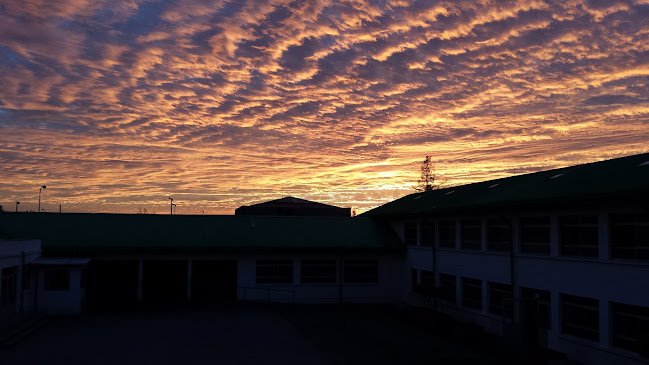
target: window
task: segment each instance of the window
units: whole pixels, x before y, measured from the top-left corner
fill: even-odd
[[[520,247],[522,253],[544,254],[551,254],[551,232],[550,217],[524,217],[520,219],[521,248]]]
[[[560,240],[561,254],[569,256],[598,257],[598,220],[597,216],[566,216],[560,218]]]
[[[435,279],[434,275],[432,271],[425,270],[421,270],[421,287],[428,291],[436,289],[435,288]]]
[[[477,279],[466,278],[462,278],[462,306],[469,308],[480,310],[482,309],[482,284],[481,280]]]
[[[454,303],[456,302],[456,277],[452,275],[444,274],[440,273],[440,298],[447,301]]]
[[[406,222],[404,225],[404,240],[407,245],[417,246],[417,236],[418,226],[417,222]]]
[[[44,273],[44,290],[70,290],[70,276],[69,271],[61,269],[62,270],[46,270]]]
[[[456,248],[456,221],[452,221],[448,220],[449,221],[440,221],[439,224],[439,247],[450,248]]]
[[[378,265],[377,260],[344,260],[344,283],[378,283]]]
[[[293,281],[293,260],[257,260],[256,265],[256,284],[263,284],[270,283],[277,284],[291,284]]]
[[[611,254],[612,258],[617,258],[639,260],[649,260],[649,214],[618,214],[610,216],[610,232]]]
[[[649,358],[649,307],[643,307],[611,302],[612,326],[612,344],[617,347],[632,351]]]
[[[569,334],[578,337],[594,341],[599,341],[599,300],[590,298],[561,294],[561,304],[562,314],[561,312],[562,333]]]
[[[421,246],[430,247],[434,245],[435,238],[434,221],[428,220],[422,222],[421,227]]]
[[[550,313],[551,293],[548,291],[521,287],[521,297],[523,301],[523,322],[527,325],[532,325],[538,328],[546,329],[550,329]]]
[[[416,269],[411,269],[411,286],[415,292],[419,285],[418,280],[418,270]]]
[[[514,302],[513,299],[512,286],[510,285],[492,282],[488,282],[488,307],[489,313],[509,318],[513,318],[513,306]]]
[[[481,250],[481,224],[480,220],[463,220],[461,224],[461,248],[471,250]]]
[[[307,284],[318,283],[336,283],[336,275],[337,271],[336,260],[301,260],[301,283]]]
[[[489,219],[487,223],[487,250],[494,251],[509,251],[511,248],[512,233],[511,232],[511,222],[507,220],[497,219]]]

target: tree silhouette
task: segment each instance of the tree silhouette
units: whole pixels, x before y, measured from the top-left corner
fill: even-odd
[[[420,168],[420,178],[414,188],[417,192],[423,192],[435,190],[440,188],[440,184],[435,185],[436,175],[435,166],[431,161],[430,156],[427,155]]]

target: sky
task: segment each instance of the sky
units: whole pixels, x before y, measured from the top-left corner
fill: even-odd
[[[623,1],[295,1],[246,1],[0,0],[0,204],[7,210],[38,210],[38,192],[42,184],[42,210],[72,212],[169,213],[169,198],[173,196],[177,214],[232,214],[238,206],[291,196],[352,208],[361,212],[410,193],[419,178],[419,167],[427,154],[435,164],[438,179],[450,186],[629,155],[649,152],[649,0]]]

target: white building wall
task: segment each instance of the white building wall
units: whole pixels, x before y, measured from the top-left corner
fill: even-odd
[[[37,310],[41,313],[53,315],[76,315],[81,314],[84,294],[84,290],[80,288],[81,280],[81,268],[64,268],[70,271],[70,283],[69,290],[46,290],[44,284],[44,270],[37,271],[37,278],[38,285],[36,289],[38,291],[37,296]]]
[[[588,364],[642,364],[647,363],[636,354],[611,346],[610,301],[640,306],[649,307],[649,272],[649,262],[609,259],[608,213],[601,210],[598,214],[599,258],[560,257],[558,214],[543,214],[551,217],[551,255],[522,254],[518,252],[518,234],[514,235],[515,250],[514,265],[515,318],[518,323],[521,317],[519,297],[521,287],[545,290],[551,292],[551,328],[547,333],[548,347],[567,354],[570,358]],[[457,303],[442,303],[443,310],[461,320],[477,323],[491,333],[504,334],[511,321],[488,313],[488,302],[487,281],[511,284],[510,252],[486,252],[485,220],[483,219],[481,251],[460,250],[460,228],[458,223],[456,238],[456,250],[436,247],[436,272],[456,276]],[[561,319],[560,294],[580,296],[599,300],[599,326],[600,340],[594,342],[561,333]],[[483,288],[482,311],[462,308],[462,277],[482,280]],[[433,256],[431,247],[407,246],[406,264],[409,269],[433,271]],[[423,298],[411,291],[405,298],[414,305],[423,305]],[[515,233],[519,232],[519,217],[514,217],[512,227]],[[402,285],[411,289],[410,275]]]
[[[240,256],[238,262],[238,300],[249,300],[294,303],[312,304],[339,303],[388,303],[400,301],[405,293],[405,289],[401,285],[404,279],[404,256],[398,252],[390,254],[343,255],[343,259],[377,259],[378,267],[378,282],[374,284],[359,284],[341,283],[340,256],[332,255],[272,255]],[[289,284],[256,284],[256,263],[257,259],[265,260],[274,259],[288,259],[293,261],[293,282]],[[332,259],[337,261],[337,282],[330,284],[300,284],[300,275],[301,259]]]

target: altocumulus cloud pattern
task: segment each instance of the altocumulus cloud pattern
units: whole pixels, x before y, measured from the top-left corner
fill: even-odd
[[[78,211],[134,212],[137,206],[165,212],[166,197],[173,193],[182,213],[230,213],[239,205],[289,194],[364,210],[411,191],[423,155],[431,154],[440,172],[449,182],[458,184],[647,151],[649,136],[649,1],[239,1],[162,1],[11,0],[0,3],[0,200],[7,206],[20,199],[28,210],[39,186],[47,183],[43,205],[52,211],[54,202]]]

